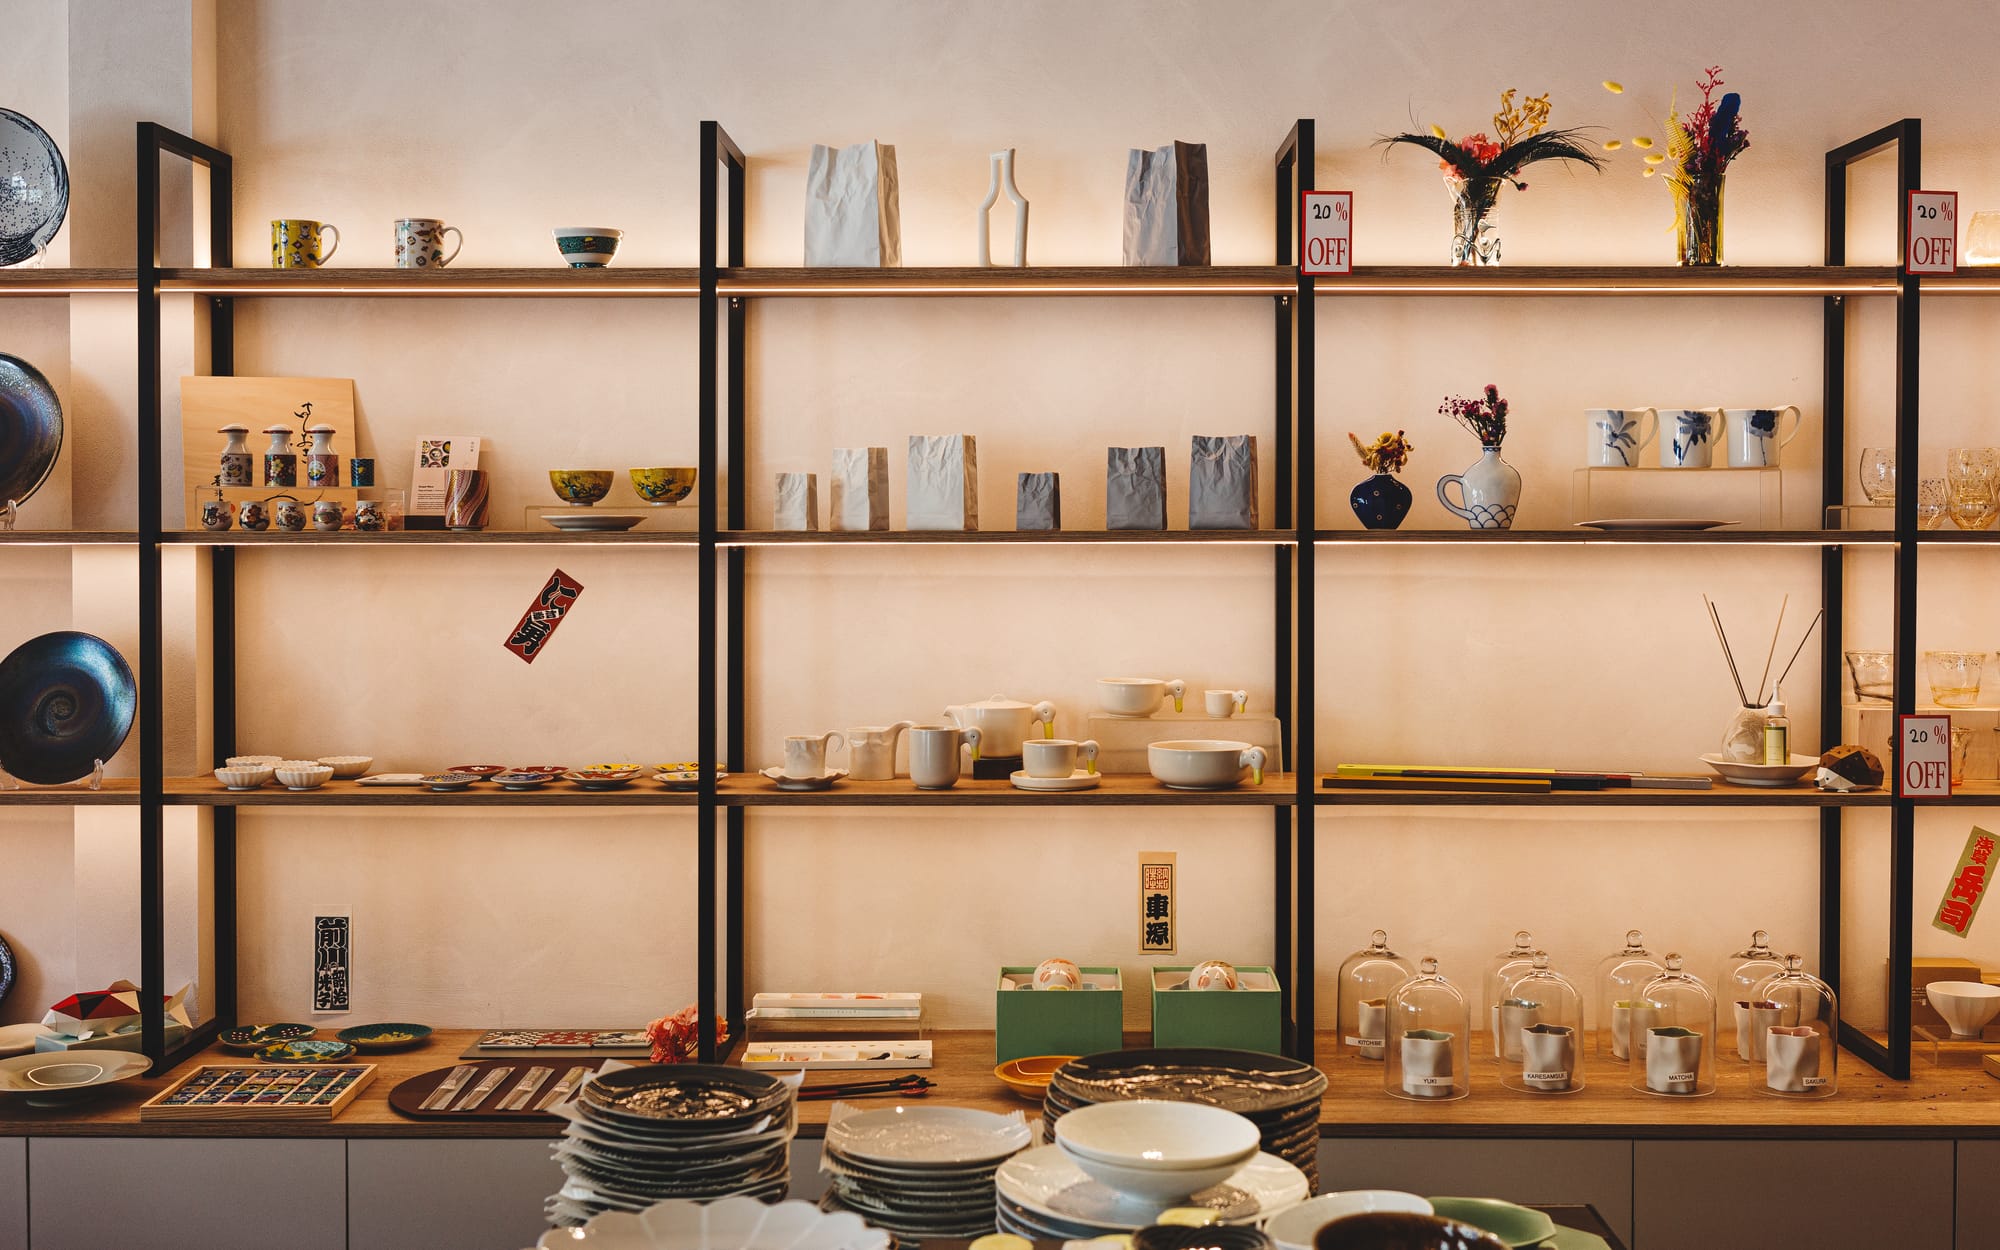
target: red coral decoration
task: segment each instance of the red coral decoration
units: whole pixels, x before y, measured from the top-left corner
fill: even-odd
[[[676,1013],[654,1020],[647,1026],[646,1033],[652,1048],[651,1057],[654,1063],[694,1062],[700,1054],[696,1021],[697,1005],[691,1004]],[[716,1021],[716,1040],[719,1047],[728,1041],[727,1021],[719,1016]]]

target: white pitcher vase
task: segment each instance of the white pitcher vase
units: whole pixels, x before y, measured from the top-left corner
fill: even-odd
[[[1499,445],[1483,446],[1481,459],[1460,475],[1445,475],[1437,481],[1437,494],[1440,501],[1449,511],[1466,520],[1471,529],[1510,529],[1518,506],[1521,492],[1521,476],[1517,470],[1502,459]],[[1463,503],[1454,503],[1446,494],[1447,485],[1458,483]]]

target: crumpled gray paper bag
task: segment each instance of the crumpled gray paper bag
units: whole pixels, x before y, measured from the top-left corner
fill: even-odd
[[[1017,475],[1017,531],[1052,531],[1061,529],[1061,519],[1059,473],[1054,472],[1022,472]]]
[[[816,473],[779,472],[776,476],[776,499],[773,529],[779,531],[815,531],[819,530]]]
[[[810,267],[896,267],[901,265],[898,183],[895,147],[870,141],[837,149],[815,144],[812,150],[807,171],[804,228],[804,263]]]
[[[1205,145],[1177,141],[1157,150],[1130,149],[1125,185],[1123,219],[1123,264],[1150,266],[1203,265],[1210,264],[1210,223],[1208,197],[1208,175]]]
[[[906,528],[910,530],[978,530],[976,438],[970,435],[909,436],[906,496]]]
[[[1189,488],[1189,527],[1193,529],[1258,529],[1258,506],[1256,437],[1242,436],[1193,436]]]
[[[1113,448],[1107,449],[1106,528],[1113,530],[1164,530],[1166,526],[1166,492],[1163,447]]]
[[[830,490],[829,529],[837,531],[863,531],[888,530],[889,524],[887,448],[883,447],[834,448]]]

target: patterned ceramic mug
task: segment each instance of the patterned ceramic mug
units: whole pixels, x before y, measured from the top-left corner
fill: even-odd
[[[395,224],[395,263],[398,268],[438,268],[449,264],[461,250],[463,241],[462,232],[435,219],[400,219]],[[447,254],[443,254],[443,241],[446,234],[458,236],[457,245]]]
[[[274,268],[316,268],[332,257],[340,242],[339,231],[332,225],[305,219],[273,219],[272,224],[272,263]],[[333,246],[322,253],[321,248],[322,232],[333,235]]]

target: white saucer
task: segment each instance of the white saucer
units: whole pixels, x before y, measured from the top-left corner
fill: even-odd
[[[541,518],[558,530],[569,532],[614,532],[628,530],[636,526],[645,518],[641,515],[577,511],[565,513],[545,514]]]
[[[782,768],[776,766],[761,770],[762,775],[776,784],[778,789],[784,791],[817,791],[829,789],[833,784],[847,776],[845,770],[830,770],[816,778],[797,778],[786,775]]]
[[[1043,792],[1064,792],[1085,790],[1097,787],[1101,781],[1101,775],[1078,770],[1065,778],[1040,778],[1031,776],[1024,770],[1013,772],[1009,779],[1014,786],[1023,790]]]
[[[1706,754],[1698,758],[1731,784],[1750,786],[1779,787],[1796,783],[1808,772],[1817,768],[1820,757],[1792,754],[1787,765],[1766,765],[1759,763],[1731,762],[1716,754]]]

